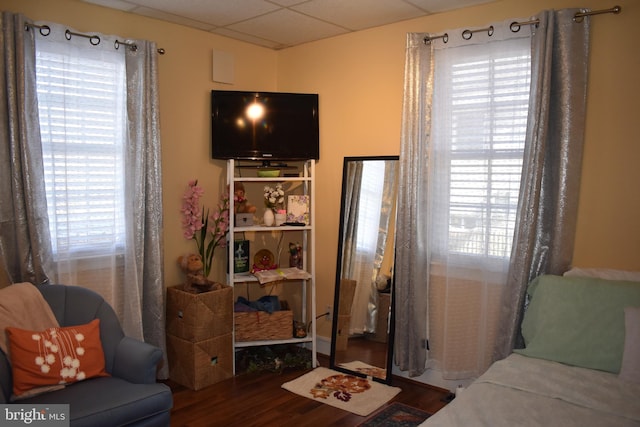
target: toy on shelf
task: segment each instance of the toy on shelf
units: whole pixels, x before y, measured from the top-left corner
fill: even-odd
[[[245,195],[245,186],[239,182],[234,185],[234,211],[236,214],[251,213],[255,213],[257,208],[252,204],[248,201]]]
[[[183,285],[183,290],[192,293],[198,293],[221,289],[224,285],[210,280],[205,277],[203,271],[204,265],[199,254],[189,254],[178,257],[178,263],[182,270],[186,275],[185,281]]]
[[[297,243],[290,242],[289,245],[290,258],[289,259],[289,267],[296,267],[302,269],[303,267],[303,258],[302,247],[300,243],[296,242]]]

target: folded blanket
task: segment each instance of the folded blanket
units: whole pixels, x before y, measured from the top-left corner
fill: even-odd
[[[270,314],[276,311],[281,311],[281,305],[279,300],[277,296],[266,295],[255,301],[250,301],[245,298],[241,296],[238,297],[237,301],[234,305],[234,312],[247,312],[264,311]]]
[[[9,357],[7,336],[5,330],[8,327],[15,327],[28,330],[40,331],[50,327],[60,326],[49,305],[44,298],[39,290],[33,284],[26,282],[11,285],[7,287],[0,289],[0,349]]]

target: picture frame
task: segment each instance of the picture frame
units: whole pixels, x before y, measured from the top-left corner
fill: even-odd
[[[286,220],[291,223],[302,223],[308,226],[309,222],[309,207],[310,199],[309,195],[288,195],[287,211],[287,215]]]

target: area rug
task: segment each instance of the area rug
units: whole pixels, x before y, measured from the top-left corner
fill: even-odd
[[[401,388],[388,386],[368,379],[342,373],[326,368],[318,367],[296,379],[283,384],[282,388],[304,397],[314,400],[363,416],[367,416],[383,405],[400,392]]]
[[[394,402],[388,406],[379,410],[379,411],[360,424],[359,427],[390,427],[394,426],[405,427],[414,427],[419,425],[425,421],[431,414],[421,410],[398,402]]]

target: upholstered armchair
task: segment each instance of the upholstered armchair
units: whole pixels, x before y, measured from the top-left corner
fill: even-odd
[[[42,285],[37,287],[52,310],[61,327],[83,325],[100,318],[100,338],[104,352],[105,370],[110,375],[88,379],[70,384],[61,389],[44,393],[15,402],[22,404],[70,404],[70,426],[106,426],[110,427],[127,425],[154,426],[168,426],[170,422],[170,411],[173,403],[171,391],[166,385],[156,382],[156,371],[158,363],[162,360],[162,352],[159,348],[125,336],[113,309],[100,295],[86,288],[61,285]],[[11,366],[5,354],[0,350],[0,403],[10,403],[12,392],[12,373]]]

